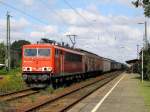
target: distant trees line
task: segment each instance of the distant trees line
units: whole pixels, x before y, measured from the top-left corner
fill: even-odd
[[[10,52],[11,56],[10,55],[11,59],[11,66],[12,68],[19,67],[21,63],[22,51],[22,46],[28,44],[30,44],[30,42],[25,40],[17,40],[19,41],[15,41],[12,43],[10,48],[11,48]],[[6,53],[7,51],[6,50],[6,46],[2,41],[0,44],[0,64],[5,64],[5,59]]]

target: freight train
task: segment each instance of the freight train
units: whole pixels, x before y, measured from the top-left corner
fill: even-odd
[[[100,72],[98,73],[104,72],[108,72],[114,70],[118,70],[122,69],[123,65],[123,64],[117,62],[103,57],[101,57],[93,53],[80,49],[73,49],[51,44],[31,44],[29,45],[24,45],[22,49],[22,75],[24,80],[27,84],[28,85],[32,87],[41,87],[46,86],[52,82],[66,81],[70,78],[71,79],[77,80],[77,77],[86,77],[85,73],[94,72]]]

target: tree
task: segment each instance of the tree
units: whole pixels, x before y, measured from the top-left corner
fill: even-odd
[[[11,66],[13,67],[20,66],[22,54],[22,46],[25,45],[30,44],[30,42],[25,40],[17,40],[19,41],[14,41],[11,45]]]
[[[30,42],[25,40],[17,40],[19,41],[14,41],[11,45],[11,50],[16,51],[18,52],[21,57],[22,46],[25,45],[30,44]]]
[[[134,7],[137,7],[142,6],[144,9],[144,13],[146,17],[150,17],[150,0],[137,0],[131,3],[134,5],[136,6]]]
[[[5,47],[4,43],[0,43],[0,63],[3,64],[5,63]]]
[[[148,49],[144,49],[143,52],[143,71],[144,79],[149,80],[150,80],[150,47],[149,45]],[[140,69],[140,75],[142,70],[142,68],[141,70],[142,65],[140,62],[139,71]],[[140,53],[140,60],[142,60],[142,50]]]

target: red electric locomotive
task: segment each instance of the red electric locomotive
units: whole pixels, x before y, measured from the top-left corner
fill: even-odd
[[[30,45],[24,45],[22,51],[22,72],[23,78],[28,85],[33,86],[37,86],[41,87],[45,86],[50,83],[50,80],[51,76],[63,75],[64,74],[84,72],[84,68],[85,68],[83,56],[84,54],[80,52],[66,48],[50,44],[32,44]]]
[[[81,76],[89,78],[88,77],[89,73],[93,73],[108,72],[114,70],[120,70],[122,64],[109,59],[104,58],[90,52],[80,49],[76,49],[66,48],[62,46],[59,46],[51,44],[32,44],[28,45],[24,45],[22,51],[22,72],[23,78],[28,85],[34,87],[44,87],[51,83],[59,81],[62,82],[67,82],[67,80],[72,80],[72,81],[80,79]],[[55,81],[52,79],[56,79]]]

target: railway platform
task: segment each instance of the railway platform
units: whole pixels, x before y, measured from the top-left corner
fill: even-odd
[[[148,112],[148,111],[144,103],[143,97],[141,95],[139,89],[139,79],[137,79],[138,75],[134,74],[130,74],[124,73],[118,77],[101,88],[83,100],[76,105],[71,109],[70,108],[69,112]]]

